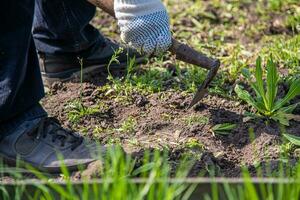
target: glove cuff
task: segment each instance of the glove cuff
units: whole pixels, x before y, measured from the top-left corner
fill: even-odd
[[[116,14],[116,18],[120,20],[135,17],[143,16],[148,15],[154,12],[166,11],[164,6],[160,0],[114,0],[114,9]]]

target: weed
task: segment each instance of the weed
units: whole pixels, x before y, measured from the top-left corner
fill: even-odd
[[[295,145],[294,145],[290,142],[286,142],[282,144],[281,144],[279,148],[280,149],[280,153],[281,153],[283,157],[287,158],[293,153],[295,149]]]
[[[152,68],[145,71],[145,72],[139,75],[135,74],[137,75],[132,76],[131,83],[133,85],[140,91],[145,94],[150,93],[159,92],[163,90],[164,82],[172,77],[171,73],[164,69],[154,68]]]
[[[97,127],[96,125],[94,129],[93,130],[93,136],[99,136],[103,135],[104,132],[108,130],[107,129],[97,125]]]
[[[218,124],[213,127],[211,128],[213,129],[211,129],[214,135],[228,135],[238,126],[235,124],[229,123],[225,123],[223,124]]]
[[[193,115],[189,116],[183,119],[183,120],[185,124],[185,125],[190,126],[198,124],[201,125],[208,124],[209,120],[209,118],[205,116],[199,115]]]
[[[200,84],[203,82],[205,75],[205,71],[199,67],[195,66],[190,66],[192,67],[187,68],[185,72],[183,74],[179,74],[179,80],[183,85],[183,89],[187,91],[188,92],[195,92]]]
[[[261,50],[261,54],[266,54],[267,56],[272,55],[273,59],[287,69],[288,69],[290,75],[299,74],[300,70],[299,68],[300,64],[300,59],[299,61],[300,53],[300,35],[295,35],[294,37],[287,39],[281,36],[282,37],[272,37],[274,38],[265,42],[271,43]]]
[[[136,69],[135,70],[136,66],[136,59],[135,57],[131,58],[129,58],[128,53],[127,55],[129,62],[127,66],[127,69],[126,80],[129,80],[133,73]]]
[[[139,142],[136,138],[132,138],[128,140],[128,143],[133,146],[139,146],[140,143]]]
[[[119,64],[120,64],[119,60],[118,59],[119,55],[125,50],[122,48],[120,48],[116,50],[115,49],[114,53],[111,58],[107,66],[107,70],[109,75],[108,76],[108,80],[112,81],[113,83],[114,81],[114,79],[110,71],[110,68],[114,63]]]
[[[194,138],[189,138],[184,144],[184,146],[183,146],[185,150],[183,154],[184,158],[185,157],[191,158],[196,160],[200,160],[202,156],[205,149],[206,149],[204,144],[199,141],[198,139]]]
[[[258,113],[279,122],[284,125],[289,125],[289,120],[293,119],[295,116],[291,114],[298,104],[297,103],[292,105],[286,106],[290,100],[300,94],[300,79],[295,80],[290,87],[289,91],[284,98],[277,100],[277,93],[278,89],[279,75],[277,71],[276,66],[271,57],[267,63],[267,72],[265,84],[263,78],[262,62],[260,57],[256,61],[255,81],[253,81],[251,73],[246,69],[243,70],[243,74],[256,94],[256,96],[254,99],[245,89],[244,91],[240,85],[236,85],[235,90],[239,98],[245,101],[250,105],[257,109]]]
[[[279,11],[283,5],[283,1],[281,0],[268,0],[267,3],[268,1],[268,5],[269,9],[277,11]]]
[[[294,33],[295,32],[300,32],[300,8],[296,9],[295,8],[295,12],[290,14],[287,18],[285,23],[287,27],[291,27]]]
[[[117,129],[116,130],[120,132],[130,134],[134,133],[135,129],[136,129],[137,123],[136,119],[132,117],[128,117],[125,121],[122,122],[121,126]]]
[[[196,149],[203,150],[205,149],[205,145],[201,143],[198,139],[194,138],[190,138],[185,144],[185,147],[189,149]]]
[[[74,123],[78,123],[80,119],[86,116],[94,115],[98,113],[99,113],[99,108],[98,106],[94,107],[89,107],[85,106],[82,102],[78,100],[73,100],[75,101],[71,101],[66,107],[67,111],[68,110],[67,114],[68,118],[68,120]]]
[[[107,142],[108,145],[121,145],[122,142],[120,138],[114,136],[110,136]]]
[[[231,81],[236,80],[242,68],[245,67],[246,64],[243,58],[244,58],[246,53],[243,45],[239,44],[235,44],[237,45],[232,46],[231,45],[229,50],[231,51],[229,56],[223,59],[222,60],[222,65],[223,63],[226,67],[227,65],[226,69],[227,79]]]
[[[162,113],[161,116],[164,121],[170,121],[175,117],[170,114],[166,113]]]

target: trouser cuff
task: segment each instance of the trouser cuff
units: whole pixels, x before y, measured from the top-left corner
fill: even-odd
[[[37,105],[32,107],[28,110],[16,117],[8,121],[1,123],[0,124],[0,139],[1,139],[10,134],[21,124],[25,121],[29,121],[34,119],[46,117],[47,116],[47,112],[44,110],[40,104]]]

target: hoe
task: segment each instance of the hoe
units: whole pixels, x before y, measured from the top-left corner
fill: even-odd
[[[180,42],[173,38],[172,41],[172,45],[169,50],[173,55],[175,55],[178,60],[191,64],[196,65],[202,68],[209,70],[209,71],[203,83],[199,86],[197,91],[195,95],[188,108],[191,108],[199,102],[204,96],[207,93],[209,85],[213,79],[215,77],[220,66],[220,61],[216,59],[210,58],[188,46]],[[100,8],[109,14],[114,17],[114,0],[87,0],[91,3]]]

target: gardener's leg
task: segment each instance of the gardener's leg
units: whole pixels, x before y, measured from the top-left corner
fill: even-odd
[[[39,100],[44,96],[43,86],[42,82],[35,48],[31,33],[32,24],[34,9],[34,0],[11,0],[7,1],[0,1],[0,18],[1,22],[0,33],[0,159],[10,163],[17,162],[17,158],[38,168],[52,172],[56,172],[60,171],[60,160],[57,155],[61,155],[66,166],[71,170],[76,169],[79,165],[83,166],[95,160],[95,155],[99,153],[99,149],[104,154],[105,148],[97,148],[97,145],[84,139],[80,136],[62,128],[56,120],[52,118],[48,118],[46,113],[39,104]]]
[[[0,18],[1,22],[0,31],[0,134],[1,138],[25,119],[30,119],[45,115],[45,111],[39,106],[39,101],[44,95],[43,85],[41,80],[39,67],[33,40],[31,35],[31,31],[34,5],[34,0],[26,0],[21,2],[17,0],[11,0],[7,1],[1,1],[0,6]]]
[[[104,39],[98,31],[94,27],[89,24],[95,13],[95,7],[85,0],[36,0],[35,16],[34,21],[33,34],[38,51],[51,54],[55,54],[76,53],[87,49],[95,45],[103,45]]]
[[[85,0],[36,0],[35,18],[34,23],[33,34],[39,55],[42,74],[46,84],[50,84],[55,81],[61,81],[68,80],[79,74],[80,66],[77,57],[83,58],[84,66],[84,74],[103,68],[109,61],[115,50],[119,48],[119,45],[104,38],[93,26],[89,24],[95,13],[95,7]],[[125,52],[118,57],[122,65],[126,65],[127,57]],[[130,53],[131,57],[134,53]]]

